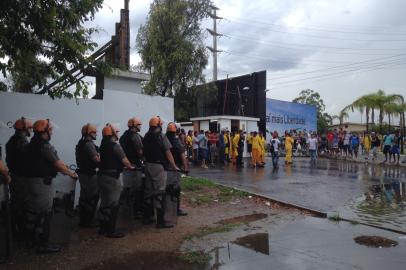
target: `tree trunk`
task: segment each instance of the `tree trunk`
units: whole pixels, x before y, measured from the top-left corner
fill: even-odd
[[[383,121],[383,115],[384,111],[383,113],[383,108],[380,108],[379,115],[379,122],[380,132],[382,135]]]
[[[375,121],[374,108],[370,108],[372,109],[371,112],[371,122],[374,126],[375,125]]]
[[[405,112],[402,112],[401,114],[401,118],[402,120],[400,128],[401,128],[402,140],[401,149],[401,153],[404,154],[404,143],[406,132],[405,127],[406,129],[406,125]]]
[[[388,125],[389,123],[388,130],[390,133],[391,129],[391,114],[388,114]]]
[[[366,132],[370,131],[369,130],[369,107],[366,107]]]

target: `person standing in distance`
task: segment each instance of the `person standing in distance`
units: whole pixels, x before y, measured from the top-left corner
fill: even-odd
[[[151,204],[151,199],[152,199],[154,208],[156,209],[157,213],[156,228],[170,228],[174,226],[165,222],[164,218],[165,214],[166,189],[167,181],[167,170],[170,169],[180,171],[175,162],[170,149],[172,146],[167,137],[162,132],[162,125],[163,123],[159,117],[152,117],[149,122],[149,129],[143,140],[145,161],[145,174],[146,178],[145,195],[145,204]],[[145,216],[143,221],[148,224],[151,220],[151,217]]]
[[[82,136],[75,148],[76,163],[78,167],[77,172],[79,177],[80,189],[79,207],[80,211],[80,226],[85,227],[95,227],[93,220],[99,199],[99,189],[97,183],[96,169],[98,168],[100,161],[99,149],[93,142],[97,136],[97,126],[88,123],[82,127],[81,132]]]
[[[123,178],[124,188],[128,188],[127,196],[129,196],[131,201],[133,205],[133,212],[134,218],[142,218],[143,187],[142,171],[143,161],[143,149],[142,138],[140,134],[142,124],[140,118],[132,118],[128,120],[128,128],[120,138],[120,143],[127,157],[131,163],[137,169],[133,170],[124,170],[123,174]]]
[[[32,238],[33,242],[36,246],[38,253],[52,253],[60,251],[60,247],[49,244],[51,218],[52,218],[53,197],[54,193],[53,178],[55,178],[58,172],[68,176],[74,179],[78,178],[77,174],[69,169],[62,160],[60,160],[55,149],[50,143],[51,138],[53,134],[53,128],[49,119],[36,121],[33,126],[34,135],[26,148],[26,182],[28,194],[28,199],[26,205],[26,228]]]
[[[28,195],[24,177],[25,173],[24,163],[25,149],[29,142],[28,138],[31,136],[33,126],[31,121],[23,117],[16,121],[14,125],[15,133],[9,140],[6,145],[6,162],[9,169],[12,180],[10,186],[12,217],[12,228],[14,237],[20,237],[23,241],[26,237],[24,207],[28,199]]]
[[[118,134],[119,130],[111,124],[108,124],[103,128],[102,133],[103,137],[100,148],[100,163],[97,180],[100,191],[101,202],[99,210],[100,229],[98,234],[111,238],[119,238],[124,237],[123,233],[116,231],[116,224],[119,207],[120,196],[122,189],[122,184],[119,178],[124,168],[124,167],[130,170],[136,169],[127,158],[122,148],[118,142]]]

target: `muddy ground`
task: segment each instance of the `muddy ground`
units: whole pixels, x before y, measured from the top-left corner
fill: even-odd
[[[143,226],[140,221],[134,221],[127,206],[123,206],[120,211],[119,227],[128,233],[125,238],[119,239],[110,239],[97,235],[97,229],[80,229],[77,225],[77,219],[70,219],[73,225],[68,242],[64,245],[62,253],[50,255],[36,255],[33,250],[21,248],[17,251],[12,262],[4,265],[0,265],[0,269],[135,269],[205,269],[199,264],[204,264],[208,259],[203,251],[223,241],[222,237],[237,239],[245,234],[261,231],[262,227],[258,222],[266,223],[268,229],[270,225],[277,227],[301,217],[306,214],[299,211],[268,202],[250,195],[250,194],[218,186],[207,180],[187,178],[183,184],[183,195],[182,208],[188,212],[188,216],[179,218],[177,226],[171,229],[157,229],[153,226]]]

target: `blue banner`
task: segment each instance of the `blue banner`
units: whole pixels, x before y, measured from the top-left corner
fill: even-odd
[[[266,128],[268,132],[277,131],[281,136],[286,131],[294,130],[301,131],[306,130],[307,132],[312,131],[317,131],[317,111],[315,106],[283,101],[272,99],[266,98]]]

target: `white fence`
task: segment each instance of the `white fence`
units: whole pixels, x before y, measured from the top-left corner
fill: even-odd
[[[101,130],[107,122],[118,123],[121,128],[121,135],[127,127],[127,120],[131,117],[139,117],[142,121],[143,125],[141,133],[145,133],[148,128],[148,121],[153,116],[160,115],[166,122],[174,120],[173,99],[154,96],[150,96],[112,90],[104,90],[104,100],[81,99],[77,100],[61,99],[57,99],[53,100],[47,96],[31,94],[14,93],[0,92],[0,131],[0,143],[3,147],[10,137],[14,132],[13,123],[22,116],[33,120],[49,118],[55,125],[54,133],[51,142],[55,147],[58,152],[59,157],[69,165],[75,164],[75,146],[81,135],[81,127],[87,123],[93,123],[98,126],[99,134],[97,144],[101,139]],[[55,181],[56,189],[61,192],[68,192],[74,188],[74,182],[70,178],[59,175]],[[4,146],[3,149],[3,158],[4,156]]]

